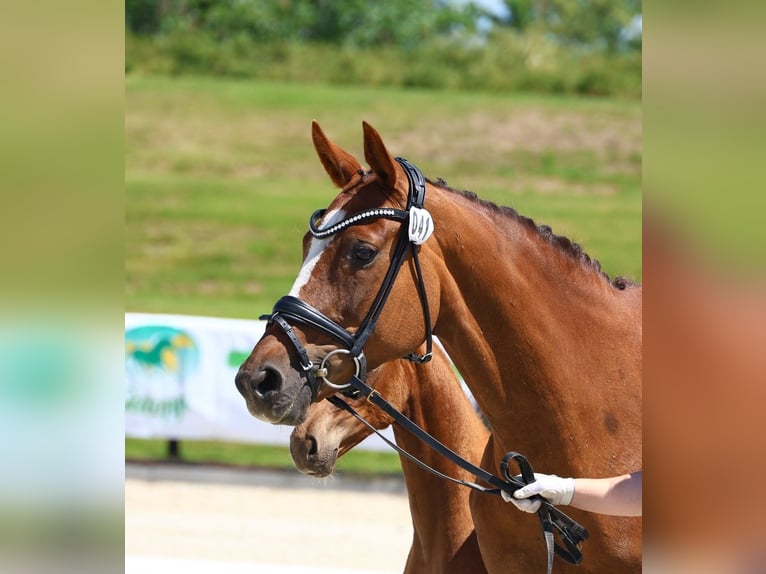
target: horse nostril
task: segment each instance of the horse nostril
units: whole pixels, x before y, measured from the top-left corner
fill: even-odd
[[[272,368],[266,367],[253,378],[253,387],[256,394],[262,398],[271,393],[278,390],[282,384],[282,377],[280,373]]]
[[[308,447],[307,458],[312,461],[316,456],[318,452],[317,442],[314,436],[309,434],[306,438],[309,448]]]

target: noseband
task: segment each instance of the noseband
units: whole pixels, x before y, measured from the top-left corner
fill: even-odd
[[[349,227],[380,219],[387,219],[409,224],[402,225],[392,259],[381,286],[368,312],[357,330],[353,333],[341,326],[312,306],[298,298],[288,295],[278,300],[272,310],[272,314],[260,317],[277,324],[286,334],[299,355],[301,368],[306,374],[308,384],[315,400],[322,382],[352,398],[358,396],[359,390],[352,387],[351,382],[336,384],[328,380],[327,360],[335,354],[346,354],[354,361],[356,372],[354,379],[361,381],[366,380],[367,368],[363,347],[373,331],[409,249],[413,256],[425,325],[426,354],[420,355],[412,353],[403,358],[418,363],[428,362],[432,356],[432,334],[430,313],[418,254],[419,247],[433,232],[433,222],[429,213],[423,208],[426,190],[425,179],[421,171],[405,159],[397,157],[396,161],[401,165],[408,177],[409,186],[406,210],[391,208],[375,208],[361,211],[335,224],[323,229],[317,225],[327,210],[319,210],[313,213],[309,221],[309,229],[314,238],[323,239],[332,236]],[[291,323],[309,327],[338,341],[342,346],[325,356],[319,366],[312,363],[305,348],[292,329]]]

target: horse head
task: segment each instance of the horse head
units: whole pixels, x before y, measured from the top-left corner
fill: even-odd
[[[373,432],[347,412],[324,400],[310,406],[305,420],[293,429],[290,439],[290,452],[296,467],[305,474],[318,477],[324,477],[332,474],[337,460]],[[396,409],[407,412],[412,390],[410,386],[412,370],[400,362],[391,362],[381,366],[369,374],[368,383],[384,396]],[[393,423],[392,419],[380,409],[363,399],[357,399],[349,403],[354,410],[376,429],[381,430]]]
[[[417,350],[424,341],[425,308],[413,260],[415,249],[438,249],[434,241],[415,247],[408,237],[411,191],[410,177],[400,161],[389,153],[377,131],[367,123],[363,124],[365,158],[371,169],[365,171],[354,157],[329,140],[315,121],[312,126],[312,139],[319,158],[334,185],[342,190],[324,210],[317,211],[310,219],[310,230],[303,238],[303,263],[289,295],[278,302],[264,335],[240,368],[236,378],[237,388],[246,400],[248,410],[257,418],[277,424],[298,425],[305,417],[309,404],[331,395],[355,374],[363,378],[366,370]],[[426,287],[430,316],[435,317],[438,310],[439,294],[434,270],[424,261],[420,284]],[[401,271],[382,289],[390,269],[397,261]]]

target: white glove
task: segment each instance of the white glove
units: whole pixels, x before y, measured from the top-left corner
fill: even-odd
[[[541,504],[541,500],[527,500],[534,495],[540,495],[555,505],[567,505],[571,502],[575,488],[574,478],[562,478],[556,475],[550,475],[535,473],[535,481],[514,492],[512,496],[501,490],[501,497],[507,502],[511,502],[520,510],[531,513],[537,512]]]

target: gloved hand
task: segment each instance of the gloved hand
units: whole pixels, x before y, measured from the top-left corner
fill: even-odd
[[[556,475],[551,475],[535,473],[535,481],[514,492],[512,496],[501,490],[501,497],[507,502],[511,502],[520,510],[531,513],[537,512],[541,504],[541,500],[527,500],[532,496],[538,494],[548,500],[555,505],[567,505],[571,502],[575,488],[574,478],[562,478]]]

